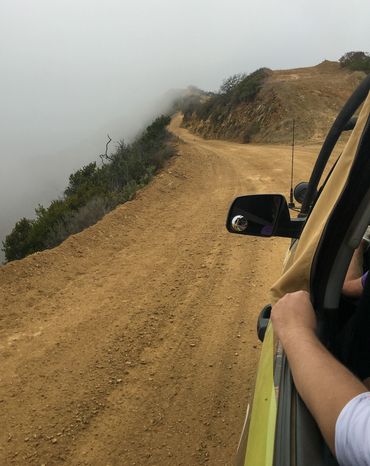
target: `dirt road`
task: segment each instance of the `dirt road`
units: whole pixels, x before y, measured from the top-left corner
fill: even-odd
[[[132,201],[118,208],[93,227],[69,239],[61,247],[0,267],[0,347],[1,351],[0,398],[0,465],[199,465],[231,465],[253,386],[260,346],[255,335],[256,317],[261,307],[268,302],[268,287],[279,274],[288,240],[263,240],[227,234],[224,225],[228,204],[238,194],[261,192],[288,192],[290,148],[281,146],[250,146],[218,141],[205,141],[180,128],[180,119],[176,118],[170,127],[184,141],[179,144],[179,153],[161,174]],[[297,178],[307,178],[317,150],[297,148]]]

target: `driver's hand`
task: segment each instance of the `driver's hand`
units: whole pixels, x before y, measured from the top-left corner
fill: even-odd
[[[299,291],[287,294],[278,301],[272,308],[271,317],[273,328],[278,337],[284,346],[285,341],[292,336],[296,337],[309,333],[314,334],[316,329],[316,318],[310,299],[309,293],[305,291]]]

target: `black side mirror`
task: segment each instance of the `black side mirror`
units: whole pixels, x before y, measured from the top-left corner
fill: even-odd
[[[304,222],[304,218],[290,219],[290,216],[287,203],[283,195],[276,194],[264,194],[258,195],[241,196],[235,199],[230,208],[227,218],[226,227],[229,232],[246,235],[267,237],[278,236],[293,238],[299,238],[302,228]]]

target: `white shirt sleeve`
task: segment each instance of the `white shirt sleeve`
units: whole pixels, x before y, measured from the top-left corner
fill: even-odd
[[[370,391],[357,396],[347,403],[340,413],[336,422],[335,433],[335,446],[337,461],[342,466],[370,466]]]

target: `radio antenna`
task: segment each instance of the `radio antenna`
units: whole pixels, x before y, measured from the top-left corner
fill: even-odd
[[[294,159],[295,139],[295,121],[293,118],[292,123],[292,145],[291,164],[291,175],[290,192],[290,196],[288,206],[290,208],[295,208],[295,206],[293,196],[293,183],[294,163]]]

